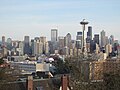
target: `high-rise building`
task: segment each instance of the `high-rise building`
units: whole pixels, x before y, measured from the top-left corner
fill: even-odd
[[[45,44],[45,51],[44,49],[45,53],[45,54],[49,54],[49,47],[48,40]]]
[[[88,35],[91,40],[92,38],[92,27],[90,25],[88,28],[87,37]]]
[[[8,38],[7,41],[7,43],[12,43],[12,39],[10,38]]]
[[[7,55],[7,51],[8,51],[6,47],[3,47],[2,49],[2,53],[3,57],[6,57]]]
[[[64,37],[60,36],[61,37],[58,37],[59,49],[63,49],[64,47]]]
[[[18,46],[19,51],[19,55],[23,55],[24,53],[24,44],[21,40],[19,43],[19,48]]]
[[[34,54],[34,39],[31,39],[31,52],[33,56]]]
[[[47,42],[46,37],[42,37],[44,36],[41,37],[37,38],[39,37],[35,37],[35,38],[31,40],[31,45],[32,55],[36,55],[47,54],[49,53],[49,49],[48,40]]]
[[[114,40],[113,51],[114,52],[117,54],[118,54],[118,47],[119,45],[118,40]]]
[[[76,47],[77,49],[81,49],[82,47],[81,40],[76,40]]]
[[[71,48],[72,43],[71,40],[72,42],[71,38],[71,34],[69,32],[65,37],[65,46],[68,46],[66,47]]]
[[[93,39],[95,43],[97,43],[99,46],[99,34],[94,34],[94,39]]]
[[[30,38],[28,37],[30,36],[25,36],[24,39],[24,43],[29,43]]]
[[[112,45],[111,44],[107,44],[105,47],[105,51],[107,55],[108,56],[111,52],[112,54]]]
[[[17,40],[13,41],[12,42],[12,46],[13,48],[17,48],[19,44],[19,41]]]
[[[12,48],[12,40],[13,39],[9,38],[7,40],[7,46],[8,50],[11,50]]]
[[[46,38],[47,37],[42,36],[41,38],[40,36],[40,40],[43,45],[43,49],[41,50],[43,50],[43,54],[48,54],[49,52],[49,47],[48,42]]]
[[[30,53],[30,48],[29,39],[30,41],[29,36],[25,36],[24,39],[24,54],[25,54],[29,55]]]
[[[49,42],[50,52],[52,54],[54,54],[56,49],[57,51],[58,49],[58,30],[56,29],[51,29],[51,42]]]
[[[92,40],[91,39],[90,46],[90,53],[94,53],[96,49],[96,45],[94,41]]]
[[[110,43],[109,42],[108,36],[105,37],[106,41],[105,40],[106,44],[106,45]]]
[[[65,55],[68,55],[66,56],[70,55],[70,49],[73,49],[71,37],[71,34],[69,33],[64,37],[65,43],[64,51]]]
[[[46,42],[46,37],[43,36],[41,37],[40,38],[41,43],[43,43],[43,47],[42,50],[45,55]]]
[[[77,32],[76,41],[76,48],[78,49],[82,48],[82,40],[83,42],[82,32]]]
[[[63,36],[59,36],[58,39],[59,52],[60,55],[63,55],[64,53],[64,51],[65,41]]]
[[[81,40],[82,42],[82,32],[77,32],[76,40]]]
[[[2,36],[2,46],[5,46],[5,36]]]
[[[35,40],[34,43],[34,55],[38,55],[43,53],[43,43],[41,41],[37,40]]]
[[[36,40],[36,41],[41,39],[39,38],[41,37],[35,37],[34,40]]]
[[[51,29],[51,40],[52,42],[56,42],[58,38],[58,30],[56,29]]]
[[[106,38],[105,31],[103,29],[101,32],[101,47],[105,47],[106,43]]]
[[[92,27],[90,26],[89,25],[88,29],[86,41],[86,43],[90,43],[90,42],[92,39]]]
[[[59,36],[61,37],[58,37],[58,42],[59,50],[59,54],[62,54],[60,55],[64,54],[64,50],[65,42],[63,41],[65,41],[63,36]]]
[[[113,47],[114,43],[114,36],[112,34],[109,39],[109,42]]]
[[[44,43],[48,40],[45,39],[47,38],[43,36],[41,38],[40,36],[40,40],[43,44]]]

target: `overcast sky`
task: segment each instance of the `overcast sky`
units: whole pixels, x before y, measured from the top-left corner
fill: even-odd
[[[82,29],[81,25],[78,23],[83,19],[85,18],[88,22],[89,20],[89,25],[93,27],[93,33],[100,33],[100,31],[105,30],[107,35],[111,35],[111,34],[115,36],[115,38],[120,40],[120,9],[120,0],[0,0],[0,37],[4,36],[3,35],[7,38],[9,37],[15,40],[23,40],[23,38],[25,35],[29,35],[31,38],[39,36],[46,36],[50,41],[50,34],[51,28],[58,28],[59,32],[59,36],[65,36],[68,32],[72,34],[72,38],[75,39],[75,36],[77,31],[81,31]]]

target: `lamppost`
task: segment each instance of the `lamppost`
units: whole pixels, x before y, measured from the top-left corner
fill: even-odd
[[[83,49],[82,47],[83,56],[84,58],[85,50],[85,42],[84,37],[85,25],[89,24],[88,23],[87,20],[86,22],[84,18],[83,21],[80,22],[81,26],[82,24],[83,30],[83,44],[82,42]]]

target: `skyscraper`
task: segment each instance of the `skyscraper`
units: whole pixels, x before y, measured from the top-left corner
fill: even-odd
[[[43,43],[39,40],[34,40],[34,48],[33,55],[38,55],[43,54]]]
[[[40,36],[40,40],[42,43],[46,43],[47,40],[46,37],[42,36],[41,38]]]
[[[48,42],[46,38],[47,37],[42,36],[41,38],[40,36],[40,40],[43,45],[42,51],[43,49],[43,54],[48,54],[49,53],[49,49]]]
[[[82,48],[82,41],[83,37],[82,36],[82,32],[77,32],[76,41],[76,48],[78,49]]]
[[[56,29],[51,29],[51,40],[52,42],[56,42],[58,38],[58,30]]]
[[[23,55],[24,54],[23,50],[24,52],[24,44],[21,40],[19,43],[19,55]]]
[[[77,32],[76,40],[81,40],[82,42],[82,32]]]
[[[11,44],[12,43],[12,39],[10,38],[8,38],[7,41],[7,43]]]
[[[90,25],[88,28],[87,36],[86,43],[90,43],[90,42],[92,39],[92,27]]]
[[[109,42],[113,47],[114,43],[114,36],[112,34],[109,39]]]
[[[29,43],[29,36],[25,36],[24,39],[24,43]]]
[[[89,37],[92,41],[92,27],[90,26],[89,25],[88,30],[87,36],[89,36]]]
[[[25,54],[29,55],[30,53],[30,47],[29,40],[29,36],[25,36],[24,39],[24,54]]]
[[[71,34],[69,32],[65,37],[65,47],[66,45],[69,49],[70,48],[72,43],[71,40]]]
[[[65,41],[64,43],[64,37],[60,36],[61,37],[58,37],[59,49],[63,49],[65,44],[64,45]]]
[[[101,47],[105,47],[106,43],[106,39],[105,32],[103,29],[101,32]]]
[[[94,34],[94,39],[93,39],[95,43],[97,43],[99,46],[99,34]]]
[[[2,36],[2,46],[5,46],[5,36]]]
[[[34,39],[31,39],[31,52],[33,56],[34,54]]]
[[[106,44],[106,45],[110,43],[109,42],[108,36],[105,37],[106,41],[105,40]]]
[[[112,54],[112,45],[111,44],[107,44],[105,47],[105,51],[107,55],[108,56],[111,52]]]
[[[51,41],[49,42],[50,52],[52,54],[54,54],[56,49],[57,51],[58,49],[58,30],[56,29],[51,29]]]
[[[9,38],[7,40],[7,46],[8,50],[11,50],[12,48],[12,40],[13,39]]]
[[[90,53],[94,53],[96,49],[96,45],[93,40],[91,40],[90,45]]]
[[[59,50],[59,54],[63,54],[64,53],[64,49],[65,41],[63,36],[59,36],[58,39]]]

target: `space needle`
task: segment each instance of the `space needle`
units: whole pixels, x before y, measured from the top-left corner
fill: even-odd
[[[82,25],[83,29],[83,44],[82,42],[83,46],[82,44],[83,48],[82,47],[83,56],[85,53],[85,42],[84,37],[85,25],[86,25],[90,22],[85,21],[85,19],[84,19],[79,23]]]

